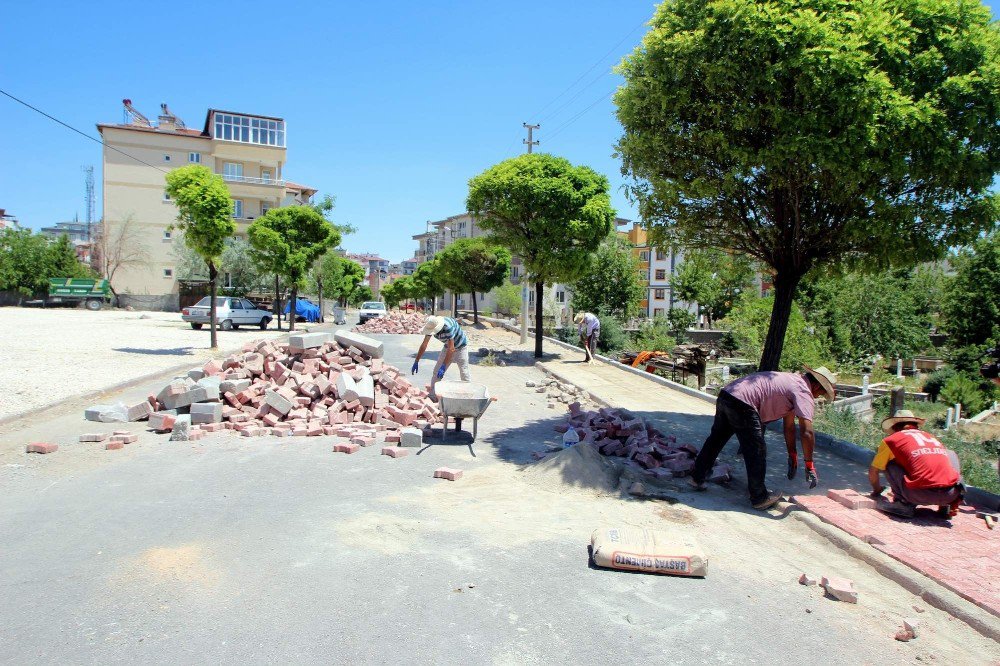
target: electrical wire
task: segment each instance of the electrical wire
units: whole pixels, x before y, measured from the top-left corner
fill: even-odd
[[[625,42],[634,32],[642,27],[648,22],[644,18],[639,24],[634,27],[618,42],[572,83],[565,89],[543,106],[533,117],[537,117],[550,106],[573,88],[602,62]]]
[[[617,87],[598,98],[563,124],[559,126],[547,137],[547,141],[551,142],[555,137],[600,103],[612,95],[617,89]]]
[[[157,166],[148,163],[141,159],[112,146],[102,140],[89,135],[82,131],[62,121],[46,112],[11,94],[0,88],[0,93],[11,99],[80,135],[105,147],[133,160],[167,174],[169,172]]]

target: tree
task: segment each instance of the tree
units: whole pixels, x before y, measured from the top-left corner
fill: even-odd
[[[228,285],[221,290],[224,295],[242,297],[267,290],[274,277],[261,267],[251,254],[251,246],[245,238],[231,237],[225,240],[225,246],[217,267],[219,274],[229,274]],[[183,241],[183,234],[175,239],[173,251],[175,259],[175,273],[178,278],[188,280],[208,280],[208,268],[203,259]]]
[[[319,202],[312,204],[312,208],[322,215],[339,233],[342,240],[344,236],[355,233],[357,229],[349,223],[335,223],[332,216],[336,205],[336,198],[327,193]],[[319,264],[326,255],[325,254],[317,260],[309,275],[313,280],[319,298],[320,322],[324,321],[324,272],[319,268]],[[336,244],[339,246],[340,241]]]
[[[289,330],[295,330],[297,294],[314,262],[329,249],[340,243],[340,233],[316,210],[308,206],[288,206],[269,210],[249,225],[247,232],[253,254],[261,265],[270,267],[273,272],[286,278],[291,290],[289,309]]]
[[[522,298],[521,291],[521,286],[510,282],[506,282],[494,290],[494,296],[498,313],[502,313],[508,316],[518,316],[521,311]]]
[[[48,277],[53,278],[59,277],[74,278],[88,278],[93,276],[92,271],[79,260],[76,250],[66,233],[60,235],[57,240],[49,242],[48,253],[49,257]]]
[[[441,272],[440,265],[435,259],[419,264],[412,276],[417,299],[418,298],[430,299],[432,304],[432,313],[436,311],[436,303],[437,297],[443,295],[446,289],[441,282]]]
[[[725,317],[742,294],[752,287],[755,276],[753,263],[745,256],[713,249],[688,251],[672,280],[673,292],[683,301],[698,304],[699,312],[705,315],[710,327],[715,320]]]
[[[481,237],[459,239],[447,246],[436,255],[435,260],[438,264],[439,280],[447,288],[457,294],[471,292],[475,324],[479,323],[478,314],[477,292],[486,292],[501,285],[510,275],[511,252]]]
[[[997,203],[988,190],[1000,166],[1000,32],[982,4],[939,0],[845,3],[838,0],[691,0],[660,3],[643,42],[619,67],[626,81],[615,98],[624,133],[617,146],[625,172],[636,180],[629,188],[644,218],[654,226],[653,242],[700,248],[714,247],[746,254],[769,266],[774,274],[774,303],[760,368],[777,368],[796,289],[803,276],[815,266],[849,261],[882,267],[940,257],[945,247],[963,244],[997,223]]]
[[[969,246],[955,253],[951,260],[956,274],[947,288],[944,310],[946,328],[950,335],[949,344],[956,347],[985,344],[990,338],[1000,338],[1000,231],[975,242]]]
[[[413,297],[415,286],[412,280],[409,276],[403,276],[383,286],[380,290],[380,295],[388,308],[395,306],[401,301]]]
[[[759,360],[769,328],[769,322],[773,306],[774,296],[762,298],[747,293],[736,305],[723,322],[730,330],[729,336],[742,355],[754,360]],[[782,355],[779,365],[779,369],[792,371],[799,370],[803,364],[822,365],[828,362],[829,352],[826,348],[825,339],[821,332],[807,322],[800,308],[793,304],[782,347]]]
[[[588,257],[611,232],[615,213],[610,204],[608,180],[586,166],[575,166],[565,159],[542,153],[532,153],[505,160],[472,179],[467,200],[467,209],[480,220],[480,226],[491,234],[493,240],[521,258],[526,270],[526,278],[535,284],[535,358],[542,357],[543,326],[542,307],[544,284],[558,281],[573,282],[586,270]]]
[[[189,165],[169,172],[166,176],[166,192],[174,201],[178,210],[177,223],[173,226],[183,232],[184,242],[204,260],[208,268],[210,295],[210,339],[212,349],[217,348],[216,315],[216,282],[218,273],[217,266],[225,247],[225,240],[235,234],[236,224],[233,218],[233,203],[223,179],[205,166]]]
[[[358,284],[348,297],[350,304],[358,304],[366,301],[370,301],[374,299],[374,294],[370,286],[366,284]]]
[[[149,253],[142,239],[143,235],[133,214],[126,214],[119,222],[103,220],[98,228],[91,254],[91,266],[108,281],[109,287],[115,297],[115,304],[119,306],[119,296],[114,286],[114,279],[119,271],[146,265],[149,261]]]
[[[639,278],[640,265],[629,244],[614,233],[603,241],[591,259],[589,268],[572,286],[572,306],[575,310],[597,312],[602,309],[619,319],[626,320],[638,313],[640,304],[646,293],[646,288]]]
[[[47,289],[51,263],[49,238],[26,229],[14,227],[0,229],[0,289],[16,291],[25,296],[30,296]]]

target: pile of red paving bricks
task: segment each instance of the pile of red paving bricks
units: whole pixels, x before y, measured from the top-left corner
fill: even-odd
[[[575,430],[581,444],[591,444],[604,456],[625,458],[627,464],[638,466],[648,474],[657,477],[681,477],[691,473],[699,449],[690,444],[677,444],[676,436],[664,434],[641,418],[623,409],[606,407],[593,411],[584,411],[578,402],[570,404],[567,422],[554,426],[557,433],[566,433],[571,427]],[[712,473],[707,480],[721,482],[730,481],[731,475],[727,465],[719,464],[714,467]]]
[[[418,334],[422,331],[426,317],[421,314],[398,312],[391,312],[385,315],[368,320],[364,325],[355,327],[352,331],[367,334]]]
[[[1000,616],[1000,539],[1000,530],[990,530],[983,519],[977,517],[975,508],[962,505],[957,516],[947,519],[935,515],[935,507],[919,507],[914,518],[906,519],[893,516],[874,510],[874,499],[853,490],[829,490],[827,496],[795,496],[793,501],[826,522],[845,531],[898,561],[933,579],[963,597],[995,615]]]
[[[151,431],[170,432],[172,441],[196,440],[210,433],[231,430],[246,436],[344,436],[359,446],[373,445],[379,435],[388,444],[399,442],[401,429],[417,431],[441,420],[440,410],[427,391],[411,384],[400,371],[382,360],[383,344],[369,337],[344,331],[291,335],[287,343],[264,341],[247,343],[240,352],[220,361],[214,359],[174,380],[146,401],[147,409],[94,407],[87,410],[88,419],[119,418],[122,411],[136,416],[127,420],[147,420]],[[80,441],[105,441],[100,434],[85,434]],[[127,439],[125,431],[112,435],[109,444]]]

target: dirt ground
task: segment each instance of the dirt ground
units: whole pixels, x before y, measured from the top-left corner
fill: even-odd
[[[179,313],[108,310],[93,312],[81,309],[53,309],[5,307],[0,309],[4,361],[0,366],[0,420],[72,397],[76,397],[148,375],[186,364],[197,367],[213,355],[209,348],[209,330],[195,331],[182,321]],[[266,333],[254,328],[218,333],[220,349],[224,351],[240,347],[245,341],[282,335],[273,325]]]

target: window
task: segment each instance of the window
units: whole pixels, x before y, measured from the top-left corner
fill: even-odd
[[[167,268],[163,269],[163,276],[166,278],[171,278],[173,275],[173,270],[170,268]]]
[[[666,278],[666,273],[665,269],[657,269],[655,272],[655,279],[658,280],[665,280]]]
[[[656,253],[656,258],[658,261],[662,261],[666,260],[666,254],[665,252],[661,250],[657,250]]]
[[[285,147],[285,126],[282,120],[259,118],[223,113],[214,113],[214,132],[213,137],[218,140],[233,141],[271,146]]]
[[[534,290],[530,290],[528,294],[528,303],[530,304],[534,304],[535,300],[535,294]]]
[[[172,232],[169,230],[164,230],[163,233],[163,240],[167,240],[168,241],[172,239]]]
[[[261,168],[261,179],[265,182],[270,182],[273,177],[273,173],[271,169],[267,169]]]
[[[665,297],[665,289],[655,289],[654,292],[654,298],[660,300],[664,299]]]
[[[520,273],[520,267],[515,265],[511,267],[511,271],[510,275],[512,279],[515,279],[519,277]]]
[[[228,289],[232,289],[232,277],[230,272],[225,272],[223,278],[223,287]]]
[[[557,291],[556,294],[556,301],[560,303],[565,303],[565,291]]]
[[[466,229],[466,222],[459,222],[458,225],[458,231],[462,231]]]
[[[664,308],[654,308],[653,313],[654,318],[657,317],[663,317],[665,312]]]
[[[640,254],[640,261],[643,262],[648,262],[649,260],[649,252],[647,251],[641,251]]]
[[[243,201],[236,198],[233,202],[233,218],[243,218]]]
[[[265,213],[272,208],[272,207],[271,203],[263,202],[261,204],[261,215],[267,214]]]
[[[242,301],[244,309],[251,310],[257,309],[256,305],[249,301],[245,299],[242,300]]]
[[[171,158],[170,159],[170,155],[164,155],[164,160],[165,162],[169,162]]]
[[[201,154],[196,152],[190,152],[189,155],[189,162],[194,163],[201,163]]]
[[[223,171],[224,179],[243,179],[243,164],[239,163],[225,162]]]
[[[169,202],[171,201],[171,197],[165,192],[164,191],[163,197],[163,201],[165,202]]]

